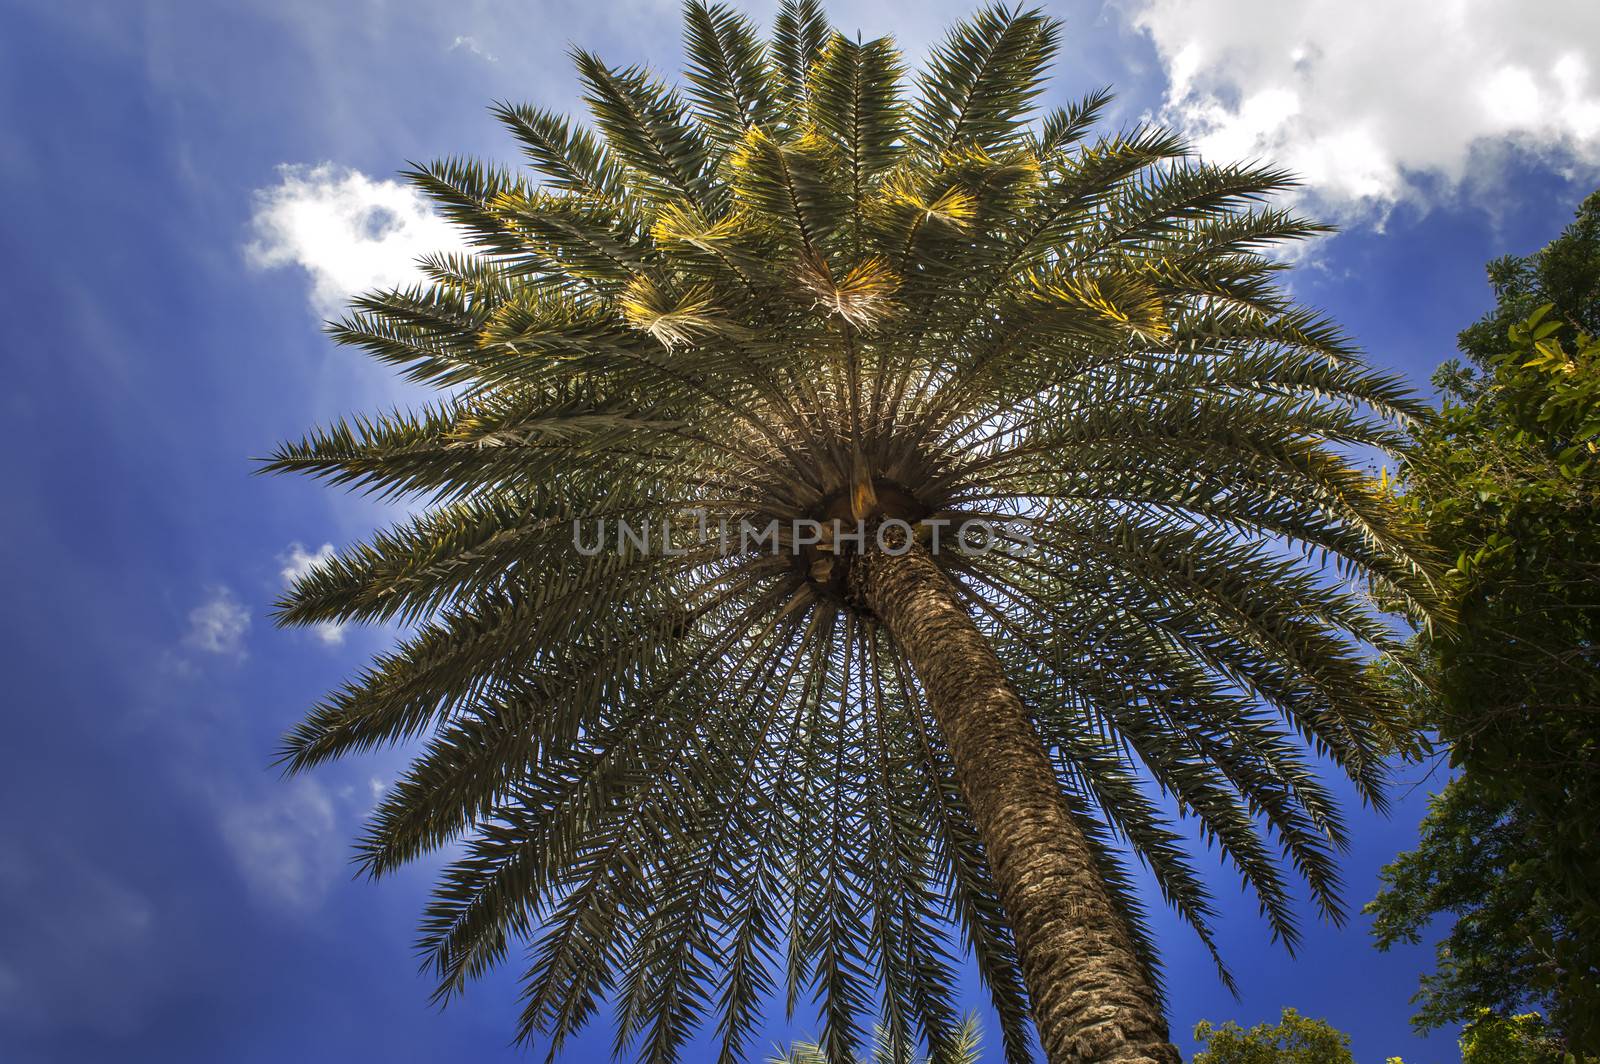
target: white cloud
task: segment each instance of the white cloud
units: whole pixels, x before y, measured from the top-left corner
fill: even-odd
[[[309,274],[312,283],[310,299],[314,309],[325,316],[338,313],[350,296],[376,288],[412,282],[420,277],[415,260],[427,253],[460,250],[465,245],[457,230],[433,211],[422,193],[396,180],[375,180],[358,171],[326,163],[315,166],[281,164],[278,185],[257,191],[252,223],[256,236],[244,249],[249,262],[262,269],[299,266]]]
[[[1542,0],[1536,5],[1507,0],[1296,0],[1126,0],[1135,25],[1152,37],[1170,84],[1163,117],[1193,134],[1204,156],[1220,161],[1261,158],[1295,169],[1324,206],[1346,216],[1380,214],[1401,200],[1422,198],[1421,174],[1450,187],[1493,186],[1495,157],[1511,146],[1543,154],[1565,165],[1600,172],[1600,4],[1592,0]]]
[[[493,63],[498,62],[498,57],[483,48],[474,36],[467,35],[457,35],[448,51],[464,50],[483,59],[488,62]]]
[[[319,564],[335,556],[332,543],[325,543],[314,553],[310,553],[300,542],[293,542],[283,554],[279,556],[281,578],[287,587],[307,575]]]
[[[238,602],[229,588],[220,586],[211,589],[206,600],[191,610],[188,616],[189,628],[182,641],[190,648],[219,655],[240,658],[245,656],[243,641],[250,627],[251,619],[248,610]]]
[[[341,847],[333,801],[320,785],[303,777],[264,801],[234,805],[221,812],[220,829],[242,877],[254,895],[267,904],[291,910],[308,910],[320,904],[341,866]]]
[[[290,543],[285,553],[279,555],[280,573],[285,588],[291,586],[320,563],[332,558],[335,552],[332,543],[325,543],[314,553],[308,552],[300,542]],[[339,646],[344,642],[345,625],[331,622],[318,622],[310,627],[310,632],[326,646]]]

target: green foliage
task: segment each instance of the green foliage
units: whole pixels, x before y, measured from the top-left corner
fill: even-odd
[[[1418,943],[1435,915],[1450,914],[1456,920],[1438,945],[1438,970],[1423,977],[1415,1022],[1422,1030],[1471,1020],[1487,1006],[1506,1013],[1526,1003],[1553,1009],[1559,969],[1553,962],[1555,936],[1566,934],[1566,922],[1552,904],[1541,841],[1513,802],[1485,791],[1470,774],[1451,782],[1433,802],[1421,826],[1418,849],[1401,855],[1382,871],[1383,891],[1366,909],[1374,918],[1373,930],[1381,949],[1400,941]]]
[[[1524,322],[1543,305],[1552,304],[1557,317],[1577,330],[1600,335],[1600,245],[1600,192],[1596,192],[1577,208],[1575,220],[1557,239],[1530,256],[1505,256],[1488,264],[1487,275],[1496,295],[1496,307],[1458,336],[1459,347],[1476,369],[1486,368],[1506,351],[1509,329]],[[1461,369],[1457,365],[1447,364],[1446,371]]]
[[[1391,632],[1346,577],[1424,609],[1433,595],[1409,515],[1347,460],[1347,447],[1395,448],[1419,406],[1399,381],[1366,368],[1336,327],[1288,299],[1263,248],[1321,230],[1264,202],[1290,182],[1270,167],[1199,165],[1179,137],[1155,128],[1094,136],[1105,93],[1032,121],[1060,25],[1040,12],[991,7],[950,33],[912,84],[890,39],[851,43],[810,0],[787,0],[769,44],[736,12],[695,2],[686,9],[686,89],[576,53],[593,128],[533,108],[496,107],[533,173],[448,158],[409,175],[475,243],[472,254],[429,260],[427,284],[362,297],[333,335],[444,393],[429,410],[350,418],[281,447],[267,465],[417,505],[420,512],[312,569],[281,603],[283,624],[400,621],[408,633],[289,733],[283,759],[294,772],[382,744],[416,742],[415,760],[376,809],[359,845],[362,868],[379,877],[440,849],[450,852],[418,944],[443,1000],[520,948],[526,953],[520,1037],[560,1044],[612,1001],[617,1047],[671,1061],[697,1029],[715,1030],[722,1060],[740,1059],[768,995],[817,1002],[824,1055],[846,1061],[877,1020],[899,1059],[915,1044],[938,1056],[959,1046],[957,953],[970,950],[992,996],[1007,1060],[1026,1060],[1028,1011],[1016,955],[969,811],[923,693],[889,635],[851,592],[847,546],[776,555],[733,538],[675,539],[675,550],[575,550],[600,521],[655,528],[696,510],[736,528],[850,511],[1004,521],[1031,550],[937,554],[1008,669],[1152,972],[1155,964],[1121,846],[1211,948],[1212,901],[1162,795],[1239,871],[1278,939],[1296,942],[1295,878],[1322,914],[1342,916],[1336,857],[1347,836],[1322,768],[1336,765],[1364,799],[1381,803],[1394,700],[1363,668]]]
[[[1296,1009],[1286,1007],[1282,1011],[1279,1024],[1262,1023],[1245,1030],[1232,1020],[1217,1027],[1203,1020],[1194,1028],[1194,1038],[1205,1047],[1194,1056],[1194,1064],[1353,1064],[1349,1037],[1324,1021],[1301,1016]]]
[[[1468,1019],[1482,1007],[1506,1014],[1525,1002],[1543,1005],[1575,1048],[1600,1049],[1600,796],[1600,429],[1600,341],[1591,331],[1600,319],[1600,193],[1580,208],[1577,222],[1542,252],[1524,259],[1503,259],[1490,266],[1500,305],[1460,337],[1469,364],[1447,363],[1435,379],[1447,396],[1441,415],[1422,430],[1402,475],[1402,487],[1442,554],[1455,560],[1446,582],[1455,623],[1420,639],[1412,701],[1424,723],[1438,730],[1465,775],[1442,795],[1423,826],[1420,848],[1387,869],[1385,891],[1374,904],[1380,945],[1416,937],[1434,912],[1452,912],[1458,920],[1441,946],[1439,969],[1422,981],[1417,1022],[1426,1026]]]
[[[1465,1028],[1459,1040],[1463,1064],[1561,1064],[1565,1056],[1559,1040],[1553,1037],[1544,1018],[1535,1012],[1499,1018],[1484,1008]]]

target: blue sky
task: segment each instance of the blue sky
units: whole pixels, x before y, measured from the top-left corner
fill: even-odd
[[[378,885],[350,880],[347,843],[404,754],[388,751],[286,783],[268,766],[277,738],[311,702],[393,637],[388,631],[273,631],[268,608],[290,571],[328,544],[344,545],[393,515],[309,483],[252,477],[250,458],[333,414],[407,401],[406,389],[321,336],[317,319],[346,291],[381,279],[443,232],[389,177],[408,160],[458,152],[513,159],[484,107],[495,98],[572,107],[576,84],[563,53],[570,42],[671,72],[680,56],[673,3],[237,3],[3,0],[0,4],[0,347],[5,359],[6,605],[0,649],[8,681],[0,765],[0,1059],[11,1062],[511,1060],[516,964],[442,1012],[430,1008],[409,947],[431,869],[419,868]],[[1380,364],[1406,372],[1420,385],[1490,298],[1481,264],[1546,242],[1600,179],[1600,5],[1574,0],[1394,4],[1311,1],[1286,9],[1252,0],[1126,0],[1053,4],[1068,26],[1052,94],[1063,99],[1109,83],[1120,91],[1114,122],[1154,115],[1187,127],[1210,154],[1271,156],[1306,173],[1306,208],[1346,228],[1306,253],[1292,281],[1298,295],[1339,319]],[[1453,1032],[1418,1040],[1407,1027],[1408,999],[1428,951],[1373,952],[1361,917],[1339,930],[1313,922],[1297,959],[1274,946],[1229,872],[1218,871],[1222,943],[1243,987],[1239,1002],[1221,990],[1192,937],[1162,916],[1173,1025],[1183,1044],[1197,1019],[1261,1021],[1290,1004],[1352,1032],[1361,1064],[1400,1054],[1411,1064],[1454,1060]],[[1377,867],[1411,841],[1432,780],[1409,771],[1389,819],[1352,808],[1355,844],[1344,866],[1353,908],[1373,894]],[[895,35],[915,57],[964,4],[836,4],[841,27]],[[603,1029],[566,1059],[602,1057]],[[770,1038],[792,1029],[774,1012]]]

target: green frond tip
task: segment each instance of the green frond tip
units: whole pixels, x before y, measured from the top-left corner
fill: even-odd
[[[832,32],[819,0],[781,0],[775,23],[772,47],[772,55],[781,97],[791,107],[800,104],[807,97],[807,81],[810,72]]]
[[[707,4],[700,0],[690,0],[685,6],[684,45],[689,64],[685,75],[693,87],[690,93],[704,126],[724,143],[732,143],[753,127],[770,125],[775,116],[774,85],[769,70],[765,47],[753,23],[724,4]]]
[[[969,143],[990,152],[1014,143],[1026,131],[1023,121],[1043,89],[1046,68],[1058,49],[1061,21],[1046,17],[1040,9],[1014,10],[997,3],[980,11],[973,19],[956,27],[931,55],[926,71],[919,77],[920,91],[912,121],[918,148],[927,157]]]

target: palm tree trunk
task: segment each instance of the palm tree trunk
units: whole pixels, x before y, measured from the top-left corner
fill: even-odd
[[[958,601],[953,585],[923,549],[914,546],[899,556],[869,549],[857,556],[854,591],[887,626],[916,671],[946,742],[957,781],[973,814],[998,892],[1013,931],[1037,1029],[1049,1064],[1086,1064],[1104,1061],[1180,1064],[1180,1055],[1170,1042],[1157,995],[1131,946],[1128,929],[1107,894],[1086,839],[1072,817],[1042,743],[987,639]]]

